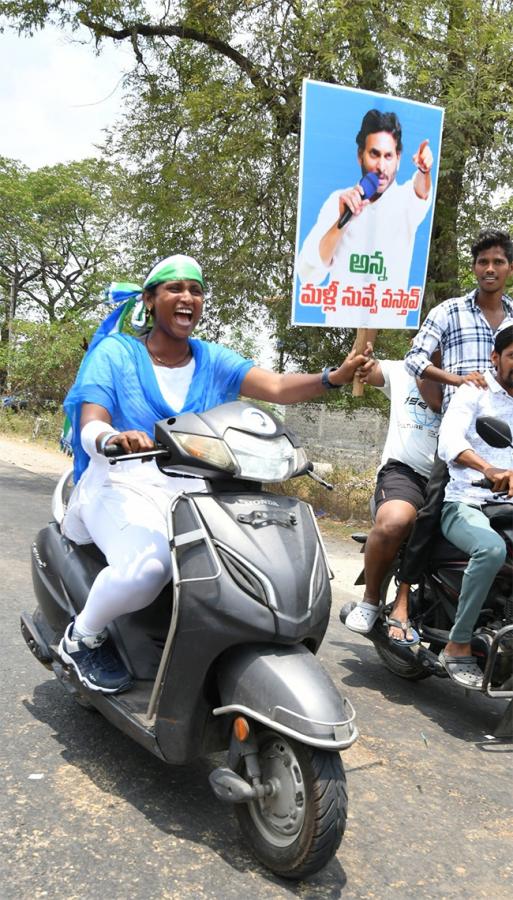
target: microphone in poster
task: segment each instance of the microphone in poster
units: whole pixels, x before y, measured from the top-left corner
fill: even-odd
[[[379,184],[379,176],[373,172],[369,172],[362,177],[358,185],[363,189],[362,200],[371,200],[377,192]],[[347,207],[341,215],[337,223],[337,228],[340,229],[345,226],[354,213]]]

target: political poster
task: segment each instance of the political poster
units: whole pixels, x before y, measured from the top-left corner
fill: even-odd
[[[300,168],[292,321],[294,325],[364,328],[418,328],[425,284],[441,148],[443,108],[382,94],[307,80],[303,81]]]

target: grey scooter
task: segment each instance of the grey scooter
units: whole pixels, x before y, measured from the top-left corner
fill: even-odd
[[[344,832],[347,810],[346,782],[339,751],[349,747],[358,737],[350,701],[341,697],[315,656],[327,628],[331,603],[330,570],[311,507],[295,498],[265,491],[261,485],[312,472],[297,439],[277,418],[249,403],[233,402],[200,414],[187,414],[155,424],[155,450],[110,460],[115,465],[126,459],[153,457],[163,473],[206,479],[208,490],[203,493],[179,493],[170,505],[168,520],[173,580],[149,608],[118,618],[108,631],[135,683],[131,692],[108,696],[83,686],[58,657],[57,647],[70,618],[82,609],[94,578],[107,561],[94,545],[77,546],[62,534],[61,528],[71,476],[61,478],[53,499],[53,521],[37,535],[32,554],[33,582],[39,605],[33,616],[22,614],[22,633],[33,654],[54,673],[82,705],[92,705],[111,722],[168,764],[184,764],[201,755],[228,749],[227,765],[211,772],[210,783],[218,799],[233,803],[241,828],[258,859],[281,876],[299,879],[318,871],[335,854]]]

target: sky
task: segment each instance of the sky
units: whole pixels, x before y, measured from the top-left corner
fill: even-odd
[[[2,77],[0,81],[0,155],[18,160],[32,168],[79,159],[98,154],[93,145],[102,141],[102,129],[114,125],[122,104],[122,87],[119,79],[135,65],[131,46],[107,44],[99,57],[95,55],[94,44],[78,45],[57,29],[49,27],[30,38],[21,37],[9,30],[0,35],[0,57],[2,61]]]

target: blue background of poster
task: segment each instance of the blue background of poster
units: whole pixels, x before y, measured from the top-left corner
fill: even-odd
[[[301,163],[296,258],[306,237],[315,223],[324,200],[333,192],[355,184],[361,179],[361,170],[357,157],[356,137],[366,111],[375,108],[384,112],[395,112],[401,122],[403,147],[397,180],[400,185],[417,172],[412,157],[423,140],[429,139],[434,161],[432,172],[433,191],[435,192],[439,168],[443,112],[440,108],[379,94],[304,80],[303,87],[302,157]],[[434,197],[430,211],[417,230],[410,272],[409,286],[416,284],[425,286],[425,277],[434,209]],[[293,322],[297,325],[325,325],[326,315],[319,307],[305,307],[298,303],[300,283],[298,276],[294,279]],[[421,311],[412,311],[399,327],[417,328]]]

